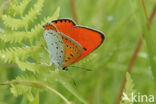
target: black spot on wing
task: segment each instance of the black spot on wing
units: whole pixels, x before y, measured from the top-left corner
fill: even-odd
[[[73,57],[73,54],[71,52],[70,55],[71,56]]]
[[[86,51],[88,50],[86,48],[82,48]]]

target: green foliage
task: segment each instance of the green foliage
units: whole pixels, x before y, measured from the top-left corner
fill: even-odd
[[[35,24],[29,32],[28,28],[37,17],[41,12],[44,4],[44,0],[38,0],[34,5],[32,9],[31,7],[27,14],[24,14],[24,10],[25,10],[30,1],[31,0],[25,0],[18,4],[14,2],[12,2],[10,7],[9,9],[9,13],[13,13],[13,15],[9,14],[2,15],[2,20],[6,29],[5,33],[1,33],[0,37],[3,42],[11,44],[6,48],[0,50],[0,59],[6,63],[13,63],[17,64],[19,68],[23,71],[29,70],[31,72],[40,74],[39,73],[41,72],[40,69],[44,69],[51,70],[52,67],[43,64],[39,64],[39,62],[44,62],[43,60],[41,61],[40,59],[43,54],[48,54],[44,50],[41,43],[43,41],[39,38],[42,38],[43,31],[42,26],[42,24],[48,21],[58,18],[59,14],[59,7],[56,11],[53,15],[54,16],[44,18],[39,24]],[[37,97],[39,93],[37,95],[38,90],[34,90],[30,87],[26,86],[13,84],[11,88],[11,92],[16,96],[22,95],[26,97],[30,102],[38,102],[34,100],[36,95]],[[37,80],[37,74],[35,75],[30,74],[32,75],[25,74],[27,75],[21,76],[16,78],[16,80],[21,80],[28,81]],[[19,14],[21,15],[17,18],[16,16],[20,15]],[[40,102],[36,103],[37,104]]]
[[[156,83],[156,69],[155,71],[156,67],[156,56],[155,52],[156,54],[156,49],[155,44],[156,46],[155,35],[155,31],[156,25],[155,20],[150,29],[147,27],[146,22],[144,25],[144,32],[145,34],[144,35],[146,43],[148,55],[151,66],[151,70],[152,70],[155,81]]]
[[[23,16],[18,19],[17,18],[10,15],[7,16],[5,15],[2,16],[2,19],[6,27],[9,27],[15,31],[9,31],[11,30],[6,31],[0,35],[0,37],[2,41],[11,43],[12,45],[9,46],[9,48],[4,49],[0,51],[1,55],[1,60],[5,62],[10,62],[18,64],[20,68],[24,70],[26,69],[34,71],[35,66],[37,70],[38,64],[32,63],[31,65],[27,64],[30,62],[27,62],[29,57],[33,58],[34,61],[38,60],[40,54],[44,54],[45,52],[43,50],[43,48],[41,46],[41,42],[43,42],[39,39],[41,38],[43,33],[42,24],[53,19],[55,19],[58,17],[59,9],[59,7],[56,11],[52,17],[48,17],[44,18],[42,22],[39,24],[37,24],[29,31],[26,30],[27,26],[31,25],[30,24],[30,22],[34,21],[34,20],[38,14],[39,15],[42,9],[43,4],[44,0],[38,0],[36,4],[34,4],[34,8],[31,8],[27,15],[24,18]],[[11,6],[13,9],[14,10],[18,9],[12,7],[19,7],[28,3],[23,1],[17,6],[15,4],[11,4]],[[25,29],[22,31],[17,29],[24,27]],[[39,53],[39,51],[42,52],[44,53]],[[36,57],[35,54],[39,55]],[[15,13],[16,15],[16,11],[14,11]],[[22,61],[26,61],[25,63]],[[23,8],[25,7],[24,5]],[[25,9],[20,9],[23,10]],[[37,8],[37,12],[36,10]],[[33,12],[34,11],[36,12]],[[18,12],[17,13],[18,15]],[[15,45],[17,46],[14,46]],[[30,56],[31,55],[33,56]],[[20,62],[21,61],[23,62]]]
[[[22,16],[23,15],[26,8],[30,1],[31,0],[24,0],[20,2],[15,1],[11,1],[15,3],[11,3],[10,8],[10,12],[14,14],[12,15],[21,15]],[[38,7],[38,9],[39,9],[39,8]]]
[[[132,92],[134,95],[136,92],[134,89],[134,84],[132,79],[129,73],[127,71],[126,78],[126,83],[123,93],[124,91],[124,95],[125,93],[130,100],[131,97]],[[120,104],[133,104],[133,102],[126,100],[121,100]],[[124,97],[124,96],[123,95],[123,97]]]
[[[34,88],[30,87],[21,85],[17,85],[13,84],[11,88],[11,92],[16,96],[23,95],[26,97],[27,97],[27,98],[31,103],[34,99],[34,95],[32,93],[32,89]],[[34,81],[35,81],[36,77],[35,79],[34,77],[29,75],[30,76],[27,75],[25,76],[21,76],[16,78],[16,80],[20,80],[31,81],[29,80]],[[37,91],[34,92],[37,93]]]
[[[46,65],[47,64],[40,64],[43,63],[47,63],[49,62],[47,53],[42,46],[42,44],[45,44],[43,40],[43,35],[42,37],[43,32],[42,25],[47,22],[54,19],[58,18],[59,14],[59,8],[57,9],[53,15],[53,16],[49,17],[45,17],[41,22],[36,24],[29,30],[30,27],[32,23],[40,13],[41,12],[44,0],[39,0],[35,3],[33,8],[30,8],[30,12],[29,10],[27,14],[24,14],[24,9],[25,11],[26,7],[30,1],[22,1],[21,3],[17,4],[15,2],[11,3],[8,14],[6,16],[6,14],[2,16],[2,20],[6,29],[6,31],[0,35],[0,39],[4,42],[10,44],[8,47],[0,50],[0,60],[6,63],[14,63],[18,65],[18,67],[26,74],[17,77],[15,81],[15,83],[10,82],[11,85],[12,83],[11,91],[13,95],[18,96],[22,95],[23,96],[31,103],[35,102],[35,104],[39,104],[39,98],[36,96],[39,96],[39,90],[32,87],[39,87],[37,86],[33,86],[34,85],[30,83],[33,81],[38,81],[43,82],[48,84],[49,78],[50,75],[54,76],[51,78],[54,82],[58,77],[57,73],[53,75],[50,71],[55,68],[54,67]],[[55,93],[62,98],[65,102],[70,103],[65,97],[57,92],[51,88],[43,84],[44,85],[43,89],[48,89],[53,92]],[[85,103],[85,101],[75,93],[71,91],[80,101],[81,102]],[[32,86],[28,87],[27,84]],[[17,19],[16,15],[17,16],[20,15]],[[61,85],[65,87],[67,86],[65,85]],[[18,9],[21,8],[20,10]],[[20,85],[15,85],[18,84]]]
[[[24,28],[27,29],[29,24],[37,18],[37,17],[40,13],[42,9],[44,0],[38,0],[37,3],[34,4],[33,8],[30,8],[29,12],[23,16],[22,15],[20,19],[12,17],[12,16],[8,15],[4,15],[3,14],[2,19],[5,25],[6,26],[12,29],[12,30],[16,30],[20,28]],[[23,5],[27,5],[30,1],[29,0],[26,2],[20,2],[22,3],[18,5],[18,6],[14,4],[12,4],[12,8],[10,9],[14,8],[12,9],[16,11],[13,11],[14,15],[20,13],[20,14],[24,12],[24,10],[25,6]],[[22,8],[21,10],[20,8],[21,8]],[[19,12],[19,8],[20,10]]]
[[[125,70],[128,66],[128,65],[138,41],[141,35],[144,34],[143,43],[137,57],[135,63],[132,68],[131,76],[133,76],[133,82],[130,76],[127,73],[127,83],[124,91],[129,94],[135,91],[133,87],[135,82],[135,88],[142,94],[151,94],[155,95],[156,89],[155,85],[156,85],[154,78],[156,77],[155,55],[156,51],[155,47],[156,43],[155,40],[156,16],[153,20],[149,31],[147,28],[147,22],[141,2],[141,0],[110,0],[74,0],[76,13],[78,18],[78,24],[98,29],[105,33],[106,38],[103,44],[86,58],[73,65],[76,66],[92,69],[92,71],[86,71],[73,67],[69,67],[69,71],[55,70],[55,66],[48,66],[49,60],[49,56],[47,51],[42,47],[46,45],[43,36],[43,30],[42,25],[49,21],[59,18],[72,18],[72,8],[70,8],[70,0],[0,0],[0,93],[0,104],[67,104],[71,103],[76,104],[114,104],[124,78]],[[153,0],[145,1],[148,17],[150,15],[156,2]],[[11,85],[10,90],[8,90],[8,86],[2,87],[2,85]],[[128,104],[131,102],[120,102],[124,104]],[[61,8],[61,13],[59,8]],[[146,102],[141,103],[146,104]]]

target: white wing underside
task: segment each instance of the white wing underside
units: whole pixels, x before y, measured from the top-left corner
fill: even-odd
[[[51,58],[50,65],[54,64],[57,68],[60,68],[64,66],[60,66],[63,64],[64,54],[64,46],[62,38],[62,35],[58,32],[55,31],[51,29],[47,30],[45,30],[44,35],[44,37],[48,47],[48,51],[50,55]]]

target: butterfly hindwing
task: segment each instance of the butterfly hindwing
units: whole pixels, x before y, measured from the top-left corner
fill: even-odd
[[[51,60],[50,64],[54,64],[57,68],[62,67],[64,55],[64,46],[62,38],[62,35],[59,33],[51,29],[47,30],[45,30],[44,33],[44,37],[46,41],[48,48],[49,53],[51,58]]]
[[[80,57],[82,53],[82,49],[81,45],[69,37],[63,34],[62,33],[62,37],[64,44],[64,51],[65,49],[64,57],[63,66],[66,67],[72,64]]]

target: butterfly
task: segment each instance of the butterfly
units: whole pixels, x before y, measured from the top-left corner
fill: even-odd
[[[50,55],[51,59],[50,64],[54,64],[57,68],[62,68],[63,70],[67,70],[67,67],[77,62],[82,59],[88,55],[102,44],[105,38],[103,33],[94,29],[78,25],[72,20],[70,19],[56,19],[58,20],[54,20],[43,25],[44,31],[44,38],[48,47],[48,51]]]

